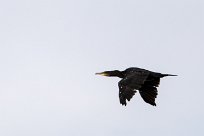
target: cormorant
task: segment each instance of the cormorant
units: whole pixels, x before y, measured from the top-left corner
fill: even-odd
[[[106,71],[99,73],[95,73],[98,75],[106,76],[111,77],[118,77],[123,79],[118,82],[119,90],[119,96],[120,104],[127,106],[126,105],[126,100],[130,101],[130,100],[136,92],[138,89],[141,96],[145,102],[150,104],[154,106],[156,106],[155,99],[156,98],[158,93],[157,91],[157,87],[158,87],[160,82],[160,78],[162,78],[168,76],[176,76],[178,75],[165,74],[154,72],[148,70],[135,67],[127,68],[127,69],[123,71],[116,70],[112,71]]]

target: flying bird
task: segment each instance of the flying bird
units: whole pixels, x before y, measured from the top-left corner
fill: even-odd
[[[145,102],[150,104],[154,106],[156,106],[155,99],[156,98],[158,93],[157,88],[159,86],[160,82],[160,78],[162,78],[168,76],[178,76],[176,75],[168,74],[164,74],[150,71],[145,69],[134,67],[127,68],[127,69],[123,71],[116,70],[112,71],[105,71],[100,73],[96,73],[96,75],[99,75],[111,77],[116,77],[123,78],[119,81],[118,85],[119,89],[119,96],[120,104],[127,106],[127,101],[129,101],[134,96],[137,91],[135,90],[138,90],[141,96]]]

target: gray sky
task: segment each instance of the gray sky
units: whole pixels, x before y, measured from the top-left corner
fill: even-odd
[[[35,0],[31,1],[25,0],[8,0],[0,2],[0,117],[0,136],[111,136],[115,135],[120,136],[147,136],[151,135],[160,136],[193,136],[191,135],[202,136],[204,127],[204,95],[203,84],[204,66],[203,62],[204,54],[204,0],[173,0],[169,1],[157,0],[85,0]],[[118,78],[107,78],[93,75],[97,72],[117,69],[122,70],[132,66],[139,67],[163,73],[177,74],[180,76],[164,78],[161,82],[158,98],[156,100],[157,108],[145,103],[138,92],[126,107],[120,105],[118,95]]]

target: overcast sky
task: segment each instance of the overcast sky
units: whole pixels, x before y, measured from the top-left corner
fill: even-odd
[[[7,136],[128,136],[185,136],[204,136],[204,92],[203,88],[204,82],[204,61],[204,0],[172,0],[168,1],[160,0],[31,0],[1,0],[0,5],[0,136]],[[116,69],[123,70],[131,66],[139,67],[162,73],[178,74],[178,77],[169,77],[162,79],[159,89],[159,94],[156,100],[158,106],[154,107],[144,102],[138,92],[126,106],[120,105],[118,95],[118,85],[119,78],[110,78],[93,75],[97,72]]]

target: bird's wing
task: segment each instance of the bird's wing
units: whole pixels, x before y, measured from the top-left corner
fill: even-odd
[[[128,75],[118,83],[119,89],[119,95],[120,103],[123,105],[127,105],[126,100],[130,101],[130,100],[136,92],[136,90],[139,90],[142,86],[147,78],[149,74],[149,72],[147,71],[137,71],[133,72]]]
[[[122,86],[124,85],[119,84],[119,99],[121,104],[126,106],[127,102],[126,104],[126,100],[130,101],[130,100],[134,95],[136,92],[136,90],[127,86]]]
[[[158,87],[160,82],[160,78],[159,77],[154,74],[156,73],[151,72],[140,89],[139,88],[139,92],[144,101],[154,106],[156,106],[155,100],[157,96],[158,92],[157,93],[157,88],[155,87]]]
[[[145,83],[139,90],[139,92],[144,101],[154,106],[156,106],[155,100],[157,96],[158,92],[157,94],[157,88],[155,86],[151,86]]]

